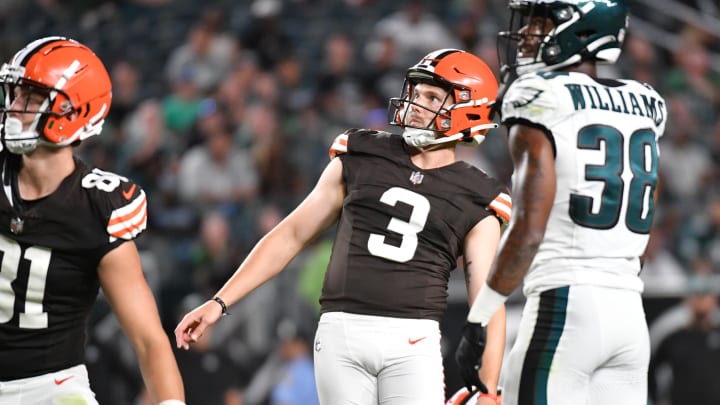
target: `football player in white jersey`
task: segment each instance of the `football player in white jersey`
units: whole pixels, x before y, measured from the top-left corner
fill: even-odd
[[[641,295],[643,284],[638,276],[652,223],[659,157],[658,140],[665,129],[666,107],[663,98],[649,85],[632,80],[605,79],[597,77],[597,64],[616,62],[627,30],[628,12],[624,1],[510,0],[512,15],[510,31],[498,34],[512,44],[506,54],[515,58],[504,63],[504,73],[515,80],[508,84],[502,100],[501,119],[509,131],[509,149],[514,165],[512,196],[514,203],[510,223],[487,283],[481,289],[468,316],[468,324],[455,356],[462,369],[477,366],[484,346],[484,326],[491,315],[520,284],[527,298],[516,341],[507,359],[503,380],[504,405],[646,404],[649,339]]]
[[[145,192],[128,178],[87,165],[73,154],[73,147],[90,137],[100,134],[111,103],[111,80],[102,62],[86,45],[64,37],[46,37],[31,42],[0,67],[0,87],[5,100],[0,105],[2,121],[0,156],[0,176],[3,185],[0,198],[0,405],[51,405],[64,404],[97,405],[84,362],[87,319],[101,287],[135,350],[150,400],[158,405],[184,405],[184,396],[182,380],[167,336],[161,325],[154,298],[144,277],[137,248],[133,240],[147,227],[147,204]]]

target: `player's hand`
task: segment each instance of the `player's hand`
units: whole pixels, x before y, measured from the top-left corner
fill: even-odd
[[[203,334],[207,328],[215,324],[222,315],[222,307],[212,300],[208,301],[186,314],[176,327],[174,331],[175,335],[177,348],[182,348],[188,350],[191,343],[197,342]]]
[[[478,323],[473,323],[467,322],[464,328],[462,337],[455,353],[455,360],[459,367],[461,375],[467,389],[471,392],[473,386],[477,387],[482,393],[487,393],[488,391],[485,385],[479,378],[479,371],[482,364],[482,357],[486,343],[486,334],[485,327]]]

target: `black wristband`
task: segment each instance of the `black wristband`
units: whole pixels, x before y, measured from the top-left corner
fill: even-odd
[[[229,314],[228,309],[226,304],[220,297],[216,296],[215,296],[211,299],[216,302],[221,306],[222,310],[222,316],[230,315]]]

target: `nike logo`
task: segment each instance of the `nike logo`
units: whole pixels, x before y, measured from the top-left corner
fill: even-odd
[[[135,191],[136,187],[136,184],[132,184],[131,188],[130,189],[126,191],[122,191],[123,196],[126,200],[130,200]]]
[[[411,345],[413,345],[427,338],[425,337],[420,337],[422,338],[414,339],[410,338],[408,339],[408,343]]]
[[[68,380],[73,378],[75,376],[70,376],[60,379],[54,379],[55,386],[56,385],[60,385],[67,381]]]

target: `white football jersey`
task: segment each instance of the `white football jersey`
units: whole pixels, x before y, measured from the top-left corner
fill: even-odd
[[[526,277],[524,289],[526,294],[566,285],[591,284],[642,291],[639,258],[644,252],[649,236],[654,209],[653,195],[658,181],[658,140],[664,131],[667,113],[664,99],[649,85],[631,80],[594,79],[585,74],[573,72],[547,72],[524,75],[511,84],[503,100],[502,111],[503,123],[509,127],[517,122],[543,129],[554,144],[557,188],[544,239]]]

